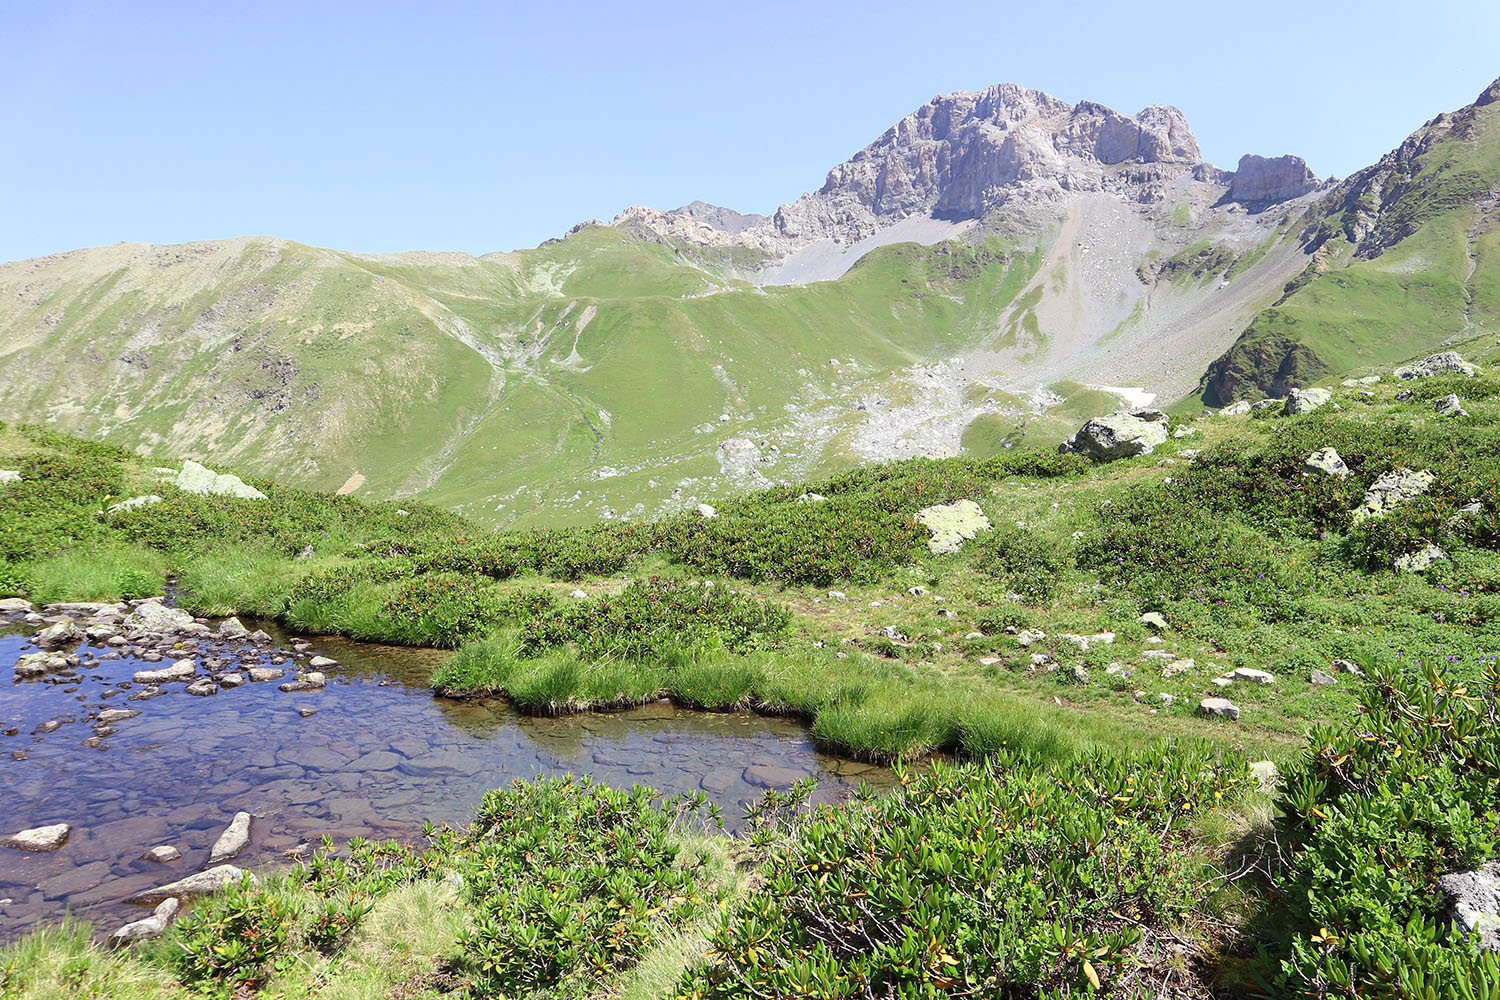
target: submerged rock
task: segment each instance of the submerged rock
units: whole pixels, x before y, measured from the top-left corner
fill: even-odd
[[[67,822],[39,827],[26,829],[0,840],[0,846],[30,852],[48,852],[57,850],[66,843],[72,828]]]
[[[162,864],[168,863],[180,859],[181,853],[176,847],[169,845],[158,845],[150,849],[142,856],[141,860]]]
[[[161,669],[137,671],[132,676],[132,681],[137,684],[148,685],[158,685],[175,681],[186,680],[196,675],[197,668],[194,660],[185,658],[174,662],[171,666]]]
[[[993,526],[978,504],[971,500],[964,499],[951,504],[936,505],[919,510],[915,516],[917,521],[929,529],[932,537],[928,540],[928,549],[934,553],[950,553],[959,551],[964,541],[974,538],[981,531],[988,530]]]
[[[312,671],[299,674],[296,680],[278,685],[279,690],[286,693],[320,690],[326,686],[326,676],[320,672]]]

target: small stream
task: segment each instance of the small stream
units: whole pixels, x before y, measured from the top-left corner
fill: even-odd
[[[731,829],[741,821],[741,804],[802,777],[817,777],[819,800],[837,800],[863,780],[882,787],[894,782],[889,771],[820,754],[797,722],[749,715],[693,713],[663,703],[624,712],[545,719],[522,716],[500,700],[473,702],[434,698],[426,683],[446,653],[319,638],[315,650],[338,661],[322,691],[281,693],[274,682],[247,683],[208,697],[191,697],[180,683],[166,686],[167,695],[129,702],[133,672],[166,666],[127,654],[88,665],[87,657],[107,655],[104,646],[78,646],[87,665],[72,677],[0,682],[0,730],[15,734],[0,736],[0,835],[60,821],[74,826],[68,842],[55,853],[32,853],[0,848],[0,940],[11,940],[38,922],[70,912],[96,920],[104,933],[146,911],[120,902],[136,892],[183,877],[204,867],[211,846],[238,809],[254,816],[252,845],[231,863],[247,868],[283,862],[320,837],[418,840],[422,822],[465,824],[486,790],[538,775],[574,772],[613,785],[648,784],[668,794],[702,790],[720,806]],[[90,717],[109,707],[140,710],[91,747]],[[0,631],[0,668],[33,649],[20,629]],[[183,857],[166,865],[140,859],[156,845],[174,845]],[[51,732],[33,732],[50,721],[70,718]],[[290,637],[264,625],[279,645]]]

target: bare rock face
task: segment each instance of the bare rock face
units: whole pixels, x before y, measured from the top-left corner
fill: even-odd
[[[1250,154],[1242,156],[1234,173],[1226,200],[1239,203],[1254,211],[1307,194],[1318,189],[1322,184],[1300,157],[1288,155],[1271,158]]]
[[[768,217],[760,214],[745,214],[720,206],[709,204],[698,199],[689,204],[670,211],[668,214],[682,216],[706,224],[719,231],[734,235],[766,221]]]

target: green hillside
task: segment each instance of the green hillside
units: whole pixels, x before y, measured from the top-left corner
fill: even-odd
[[[1210,406],[1285,392],[1325,376],[1371,370],[1419,352],[1500,327],[1500,102],[1499,80],[1474,105],[1431,122],[1378,164],[1353,176],[1309,211],[1301,222],[1310,258],[1305,272],[1288,284],[1281,299],[1256,317],[1231,348],[1208,369],[1199,391]]]
[[[256,480],[266,499],[200,496],[161,482],[152,457],[27,426],[0,428],[0,467],[17,471],[0,493],[0,592],[38,600],[115,599],[157,591],[171,573],[191,611],[273,617],[295,630],[456,649],[430,682],[451,697],[503,693],[525,712],[558,714],[669,700],[688,708],[796,715],[829,750],[874,761],[960,758],[906,774],[901,790],[813,810],[802,786],[759,803],[746,834],[727,838],[691,803],[564,780],[522,784],[487,795],[472,828],[434,831],[427,845],[354,843],[195,904],[161,941],[112,953],[74,922],[41,928],[0,953],[0,990],[30,1000],[71,990],[129,999],[242,994],[292,998],[430,996],[849,997],[866,981],[890,995],[1325,996],[1331,981],[1367,997],[1477,998],[1460,987],[1500,975],[1496,959],[1448,928],[1436,878],[1492,859],[1500,823],[1500,667],[1500,348],[1487,336],[1459,345],[1482,374],[1333,388],[1331,404],[1301,415],[1190,416],[1152,454],[1100,466],[1050,448],[880,465],[724,501],[715,516],[496,533],[429,505],[364,502]],[[954,552],[933,552],[918,512],[958,500],[974,503],[988,521]],[[1430,470],[1431,488],[1372,518],[1354,514],[1383,476]],[[1349,475],[1307,471],[1309,453],[1336,447]],[[1443,555],[1418,573],[1394,564],[1431,544]],[[109,513],[109,504],[149,489],[161,502]],[[1440,417],[1432,404],[1457,392],[1470,416]],[[1232,698],[1234,718],[1212,717],[1213,698]]]

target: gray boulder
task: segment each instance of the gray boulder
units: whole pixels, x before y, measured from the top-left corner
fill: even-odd
[[[158,685],[192,678],[197,672],[196,662],[190,658],[185,658],[175,662],[168,667],[158,669],[138,671],[133,674],[132,681],[137,684],[148,685]]]
[[[1132,412],[1121,411],[1090,419],[1068,440],[1058,448],[1063,452],[1078,452],[1098,461],[1108,461],[1148,454],[1168,439],[1168,418],[1159,411],[1143,410]]]
[[[1310,683],[1316,686],[1332,686],[1338,683],[1337,678],[1319,669],[1313,669],[1310,678]]]
[[[33,609],[32,603],[26,599],[14,597],[0,599],[0,614],[21,614],[30,613]]]
[[[703,518],[715,518],[717,514],[716,508],[706,503],[700,503],[694,507],[694,513]]]
[[[159,903],[170,897],[184,898],[208,895],[236,882],[249,873],[232,865],[220,865],[157,888],[145,890],[127,898],[124,902],[133,905],[150,905]]]
[[[1438,886],[1448,905],[1447,915],[1457,929],[1476,938],[1479,947],[1492,951],[1500,951],[1500,862],[1492,861],[1477,870],[1449,873],[1439,878]]]
[[[71,620],[57,623],[41,630],[32,637],[32,643],[44,650],[54,649],[83,639],[83,632]]]
[[[1207,717],[1216,717],[1236,720],[1240,719],[1240,708],[1227,699],[1220,697],[1209,697],[1201,700],[1198,707],[1198,714]]]
[[[1332,392],[1326,388],[1298,389],[1294,388],[1290,390],[1283,407],[1283,413],[1287,415],[1295,415],[1310,412],[1328,404],[1332,399]]]
[[[14,678],[19,679],[29,679],[67,670],[69,665],[66,656],[53,652],[39,652],[21,656],[17,661],[14,668]]]
[[[1247,414],[1251,412],[1252,406],[1250,402],[1241,400],[1231,403],[1218,410],[1218,414],[1222,416],[1235,416]]]
[[[1351,471],[1336,450],[1330,446],[1311,453],[1304,461],[1304,472],[1308,474],[1321,473],[1341,478],[1349,476]]]
[[[1450,394],[1435,401],[1434,410],[1439,416],[1452,417],[1466,417],[1470,415],[1464,408],[1460,399],[1456,394]]]
[[[22,481],[22,476],[18,470],[0,470],[0,487],[13,483]]]
[[[124,619],[124,626],[155,632],[164,632],[177,631],[194,624],[193,616],[187,612],[176,608],[169,608],[157,601],[148,601],[137,606],[133,612]]]
[[[135,940],[156,937],[163,933],[179,909],[180,901],[175,897],[169,897],[157,905],[150,916],[124,925],[111,935],[111,940],[116,943],[124,943]]]
[[[1318,189],[1322,184],[1302,158],[1290,154],[1272,158],[1246,153],[1240,160],[1233,174],[1226,200],[1239,203],[1254,211],[1307,194]]]
[[[1168,623],[1164,616],[1158,612],[1153,611],[1144,613],[1138,617],[1137,621],[1158,633],[1167,631],[1169,627]]]
[[[1435,481],[1435,475],[1429,470],[1415,471],[1403,468],[1386,473],[1378,478],[1366,493],[1360,506],[1354,511],[1352,520],[1356,524],[1368,518],[1381,516],[1397,506],[1426,493]]]
[[[218,865],[235,857],[250,844],[252,817],[248,812],[240,811],[233,816],[232,820],[213,845],[208,863],[209,866]]]
[[[162,502],[162,497],[154,494],[149,494],[132,497],[107,507],[107,513],[117,513],[126,512],[143,507],[152,505]]]
[[[1398,379],[1409,380],[1443,374],[1458,373],[1473,377],[1478,371],[1475,366],[1467,362],[1456,352],[1449,351],[1434,354],[1418,362],[1395,369],[1393,373]]]
[[[1418,550],[1398,557],[1393,561],[1393,566],[1398,572],[1413,573],[1425,572],[1431,565],[1448,557],[1445,551],[1434,543],[1428,543]]]
[[[246,484],[238,477],[231,474],[220,474],[192,460],[187,460],[175,481],[175,485],[185,492],[203,495],[218,495],[231,496],[246,499],[265,499],[265,494]]]

